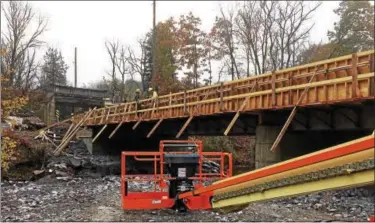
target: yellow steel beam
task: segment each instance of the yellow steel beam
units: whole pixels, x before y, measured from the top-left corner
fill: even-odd
[[[235,179],[246,175],[253,174],[257,172],[259,172],[265,169],[270,169],[275,168],[284,164],[296,161],[297,160],[305,158],[319,154],[324,153],[328,151],[335,150],[341,147],[352,145],[359,143],[365,140],[371,139],[374,140],[374,135],[372,134],[367,136],[360,138],[347,142],[337,145],[327,148],[311,153],[301,156],[294,158],[278,163],[259,169],[250,172],[244,173],[228,178],[218,181],[217,181],[212,184],[216,184]]]
[[[214,195],[219,195],[225,193],[231,192],[257,185],[272,181],[290,177],[292,176],[304,174],[308,173],[312,171],[317,171],[329,168],[359,161],[366,159],[374,158],[374,147],[366,150],[352,154],[321,162],[299,168],[294,169],[265,177],[238,184],[228,187],[220,189],[214,191]]]
[[[310,193],[329,190],[368,185],[374,184],[374,176],[375,178],[374,170],[368,170],[366,171],[358,172],[346,175],[310,182],[299,184],[291,185],[283,187],[271,189],[262,192],[258,192],[231,198],[220,200],[212,203],[212,208],[219,208],[231,206],[235,206],[248,203],[264,201],[286,197],[288,197]]]

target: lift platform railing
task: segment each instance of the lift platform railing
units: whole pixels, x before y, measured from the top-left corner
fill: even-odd
[[[232,157],[230,153],[216,152],[202,152],[202,141],[161,141],[159,151],[157,152],[122,152],[121,173],[121,187],[122,207],[125,209],[148,209],[171,208],[175,203],[176,197],[170,197],[170,193],[168,191],[169,187],[168,183],[172,180],[176,180],[177,178],[170,175],[166,169],[165,154],[197,154],[199,158],[197,173],[186,179],[195,181],[194,188],[197,189],[203,187],[205,181],[211,181],[224,179],[232,176]],[[128,159],[133,159],[137,162],[148,162],[153,164],[153,174],[129,174],[126,169],[126,164]],[[129,182],[149,182],[153,186],[151,190],[147,191],[141,191],[133,192],[129,187]],[[220,170],[216,173],[207,173],[203,171],[203,163],[206,161],[210,161],[217,162]],[[200,209],[202,202],[208,201],[208,199],[203,197],[189,199],[191,200],[189,209]],[[192,147],[193,150],[189,151],[183,151],[176,149],[179,147]],[[205,205],[209,208],[209,202]],[[198,204],[195,208],[194,204]]]

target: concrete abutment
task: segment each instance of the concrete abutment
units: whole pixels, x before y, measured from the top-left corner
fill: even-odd
[[[282,126],[260,125],[256,129],[255,163],[255,168],[257,169],[300,156],[310,153],[336,145],[352,140],[371,134],[371,132],[363,130],[337,131],[287,131],[284,135],[275,152],[269,151],[281,130]]]

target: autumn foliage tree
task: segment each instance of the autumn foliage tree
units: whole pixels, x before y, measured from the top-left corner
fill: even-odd
[[[179,43],[179,48],[178,52],[180,69],[184,67],[190,70],[190,71],[184,73],[187,75],[187,82],[191,82],[195,88],[199,86],[199,78],[203,73],[206,66],[205,60],[206,52],[204,48],[204,44],[206,33],[200,29],[201,21],[199,17],[194,16],[192,12],[187,15],[181,15],[179,19],[177,35]]]
[[[175,22],[172,17],[166,21],[158,23],[156,27],[156,64],[155,68],[156,70],[155,75],[152,79],[152,86],[158,86],[159,94],[165,94],[179,90],[179,82],[176,76],[176,71],[178,67],[176,53],[178,49],[178,40],[176,37],[176,31]]]
[[[331,43],[335,45],[335,46],[331,53],[333,57],[341,56],[355,52],[372,49],[374,48],[374,6],[370,4],[370,1],[343,1],[339,3],[339,7],[333,11],[340,17],[340,21],[334,24],[334,29],[328,32],[328,36]]]
[[[20,109],[28,103],[28,98],[22,90],[13,88],[13,87],[9,82],[14,71],[7,66],[4,60],[4,57],[7,53],[5,49],[2,49],[1,54],[1,77],[0,75],[1,86],[0,90],[1,96],[1,122],[3,123],[7,118],[7,117]],[[5,130],[1,127],[1,165],[2,173],[6,173],[10,166],[15,160],[17,156],[18,151],[18,147],[20,143],[17,139],[12,136],[11,130]]]

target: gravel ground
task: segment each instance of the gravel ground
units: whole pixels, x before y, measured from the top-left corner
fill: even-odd
[[[196,211],[185,213],[176,213],[172,210],[144,211],[125,211],[121,209],[119,192],[120,188],[119,176],[93,177],[56,177],[52,175],[48,175],[34,182],[1,182],[1,221],[111,221],[126,221],[130,222],[149,221],[209,221],[213,222],[222,221],[367,221],[368,214],[374,213],[374,193],[364,188],[321,193],[269,202],[253,204],[240,211],[225,214],[213,211]],[[148,189],[150,185],[137,183],[129,186],[134,189]]]

